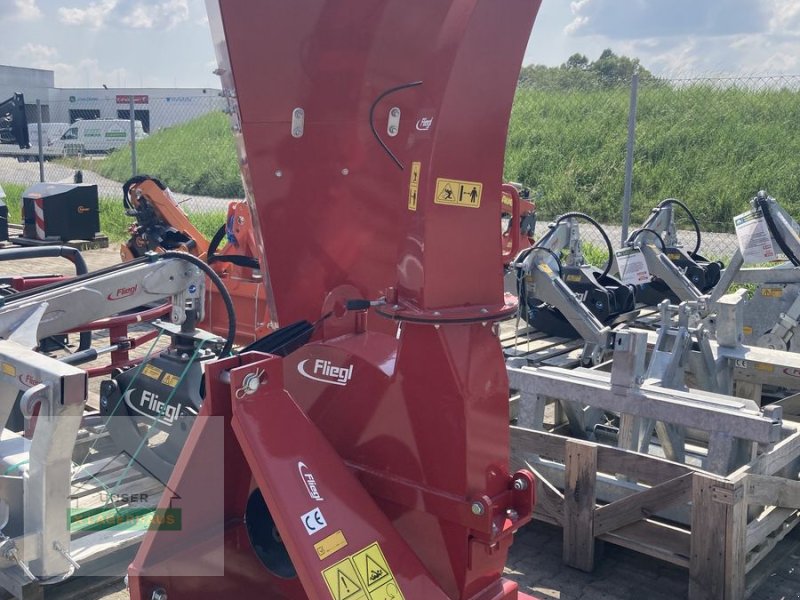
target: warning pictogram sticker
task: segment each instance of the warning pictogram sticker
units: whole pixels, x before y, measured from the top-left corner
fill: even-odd
[[[474,182],[437,178],[434,202],[438,204],[479,208],[482,194],[482,184],[478,182]]]
[[[359,580],[352,562],[349,557],[322,571],[322,574],[331,593],[333,600],[371,600],[366,594],[363,586]]]
[[[356,553],[351,556],[357,573],[368,592],[371,600],[382,600],[389,598],[400,600],[404,598],[398,587],[393,574],[377,542]]]
[[[416,211],[417,207],[419,188],[419,184],[421,173],[421,162],[412,162],[411,172],[409,186],[408,210]]]
[[[322,571],[323,576],[334,600],[405,600],[397,582],[379,545],[377,541]]]

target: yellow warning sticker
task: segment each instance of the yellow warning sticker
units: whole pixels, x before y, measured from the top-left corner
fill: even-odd
[[[752,335],[753,331],[753,328],[749,326],[743,326],[743,334],[747,336]]]
[[[2,371],[5,375],[12,376],[12,377],[16,376],[16,370],[14,366],[8,363],[3,362],[1,366]]]
[[[377,542],[376,542],[351,557],[357,573],[364,584],[371,600],[383,600],[387,599],[404,600],[404,597],[400,591],[393,574]]]
[[[341,530],[339,530],[313,545],[321,561],[323,560],[337,551],[347,546],[347,542]]]
[[[147,377],[157,380],[162,375],[163,371],[155,366],[148,364],[142,370],[142,374]]]
[[[761,295],[764,297],[769,297],[778,298],[782,297],[783,293],[783,289],[779,288],[763,288],[761,291]]]
[[[581,282],[582,279],[580,275],[576,274],[570,274],[565,277],[566,281],[571,282]]]
[[[503,205],[514,208],[513,207],[513,200],[510,194],[506,192],[504,192],[503,191],[501,200]]]
[[[434,203],[439,204],[478,208],[480,207],[481,196],[482,192],[482,184],[478,182],[473,182],[441,178],[437,178]]]
[[[421,162],[412,162],[409,188],[408,209],[412,211],[416,211],[417,207],[419,188],[419,184],[421,173]]]
[[[176,387],[180,379],[178,376],[169,373],[165,373],[161,381],[161,383],[170,387]]]
[[[376,542],[347,557],[321,572],[331,593],[333,600],[406,600],[397,583],[379,544]]]
[[[538,265],[538,269],[542,272],[543,272],[551,276],[553,275],[553,271],[552,270],[547,264],[543,263],[542,263]]]
[[[774,366],[770,364],[764,363],[755,363],[755,368],[760,371],[767,372],[774,372]]]
[[[371,600],[366,594],[363,586],[360,582],[353,564],[349,556],[348,557],[321,572],[331,593],[333,600]]]

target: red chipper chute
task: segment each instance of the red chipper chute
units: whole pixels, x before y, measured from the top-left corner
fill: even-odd
[[[510,600],[527,597],[501,576],[514,531],[531,519],[534,485],[530,472],[509,473],[508,384],[502,354],[492,323],[513,313],[515,304],[503,296],[501,239],[497,217],[501,210],[501,181],[507,125],[521,60],[539,4],[538,0],[218,0],[208,5],[224,88],[230,100],[247,192],[262,247],[270,315],[283,326],[303,320],[319,323],[312,340],[284,358],[251,352],[214,363],[206,369],[206,399],[168,486],[162,510],[181,510],[180,530],[149,531],[130,572],[131,597],[144,600],[161,591],[171,600],[238,598],[365,600]],[[209,489],[219,489],[220,510],[210,508]]]

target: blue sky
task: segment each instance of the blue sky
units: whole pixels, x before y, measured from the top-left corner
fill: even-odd
[[[619,54],[639,57],[644,65],[656,74],[668,76],[800,74],[800,0],[544,0],[524,61],[557,66],[577,51],[593,59],[607,46]],[[212,73],[215,63],[203,0],[0,0],[0,21],[3,25],[0,64],[54,69],[57,87],[98,87],[104,83],[110,87],[218,87],[218,80]]]

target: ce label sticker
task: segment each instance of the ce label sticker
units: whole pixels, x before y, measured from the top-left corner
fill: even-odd
[[[315,508],[301,516],[301,520],[308,534],[309,535],[313,535],[327,526],[327,524],[321,510],[319,508]]]

